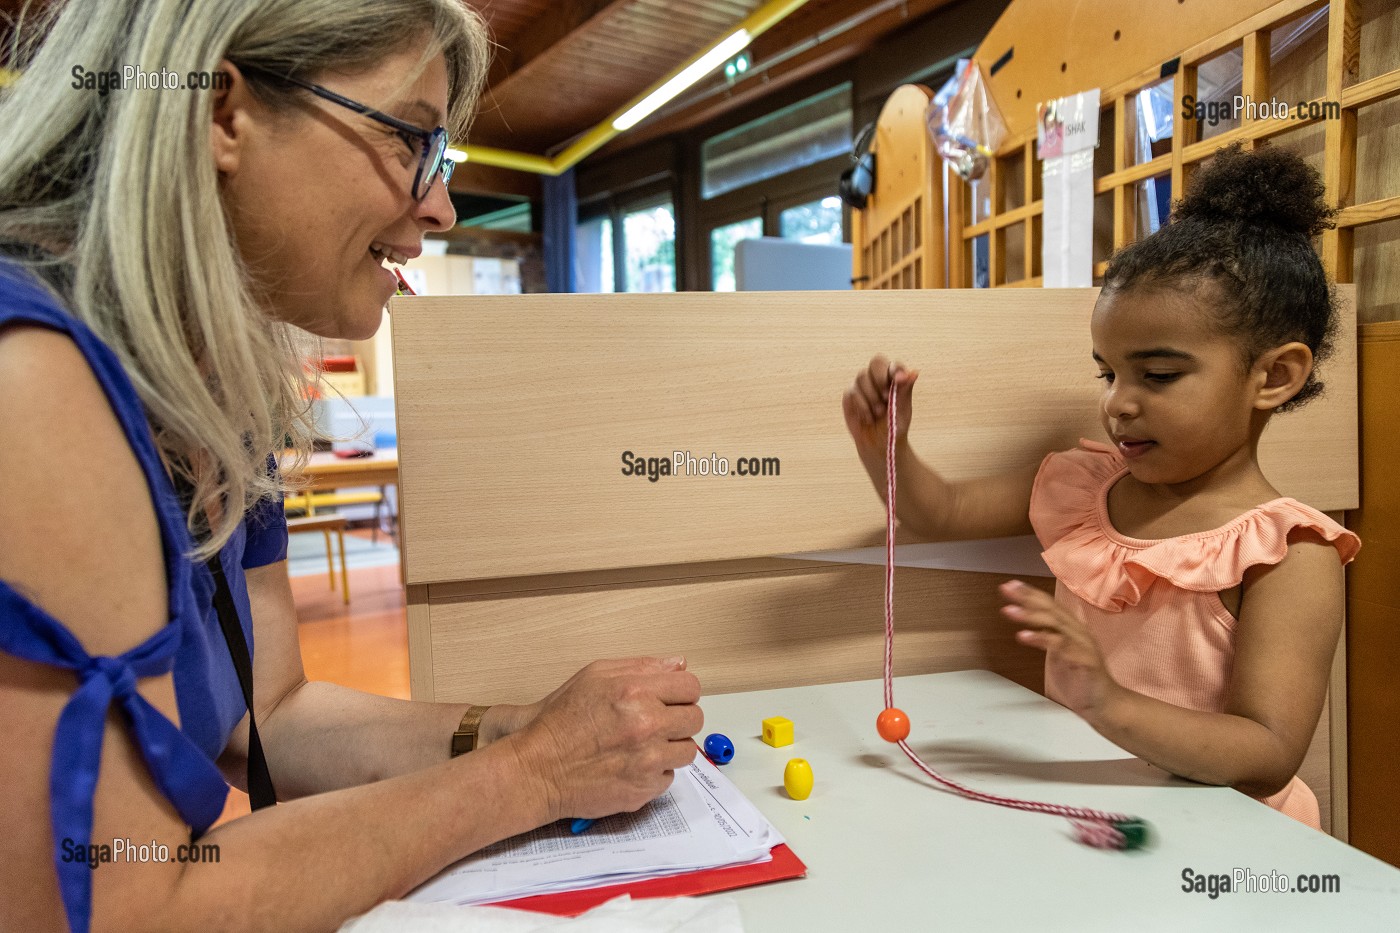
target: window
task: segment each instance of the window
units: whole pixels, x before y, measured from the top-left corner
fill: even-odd
[[[674,210],[669,200],[665,203],[635,210],[624,215],[622,219],[623,246],[625,258],[625,277],[622,290],[629,292],[674,292],[676,288],[676,271],[675,248],[676,235]]]
[[[615,274],[613,232],[613,225],[610,216],[600,216],[584,222],[576,228],[575,246],[575,287],[578,292],[598,293],[615,291]]]
[[[823,85],[813,80],[783,96],[786,105],[761,116],[753,108],[736,115],[734,122],[694,144],[689,158],[699,160],[701,172],[686,178],[692,187],[682,244],[684,252],[683,283],[686,288],[725,291],[741,286],[735,274],[735,244],[744,239],[782,237],[815,244],[840,244],[845,240],[844,219],[846,209],[836,196],[840,174],[850,165],[852,105],[852,84]]]
[[[670,193],[658,194],[653,187],[651,193],[621,201],[610,198],[601,199],[584,208],[575,230],[575,264],[574,287],[577,292],[594,293],[625,292],[672,292],[677,290],[676,233],[675,213]]]
[[[701,196],[707,199],[851,152],[852,144],[851,123],[852,97],[850,83],[845,83],[708,139],[701,146]]]
[[[758,216],[712,229],[710,234],[711,278],[713,291],[736,291],[735,267],[735,248],[737,243],[742,240],[762,237],[762,219]]]
[[[843,240],[842,204],[837,196],[830,196],[781,211],[779,219],[780,234],[783,238],[796,239],[806,243],[825,244],[840,244]]]
[[[532,206],[528,201],[523,203],[486,214],[474,217],[459,223],[460,226],[469,226],[482,229],[529,233],[533,231]]]

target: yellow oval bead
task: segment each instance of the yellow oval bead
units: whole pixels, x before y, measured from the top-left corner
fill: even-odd
[[[784,773],[784,786],[789,796],[796,800],[805,800],[810,796],[814,783],[814,776],[810,764],[803,758],[794,758],[787,763]]]

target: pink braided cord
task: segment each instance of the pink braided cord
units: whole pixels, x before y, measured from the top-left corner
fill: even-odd
[[[1090,809],[1004,797],[972,789],[943,776],[923,761],[905,739],[896,743],[915,766],[939,783],[966,797],[983,802],[1029,811],[1060,815],[1070,819],[1080,842],[1099,848],[1124,848],[1125,837],[1113,824],[1131,820],[1129,816]],[[896,515],[896,462],[897,392],[892,376],[888,402],[887,477],[887,521],[885,593],[884,699],[886,708],[894,708],[893,691],[894,582]]]

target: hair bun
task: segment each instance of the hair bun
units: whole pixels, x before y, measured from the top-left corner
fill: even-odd
[[[1326,205],[1324,185],[1317,172],[1294,152],[1267,145],[1246,152],[1238,142],[1217,151],[1209,165],[1195,176],[1184,199],[1177,202],[1173,212],[1173,221],[1197,220],[1209,223],[1244,222],[1314,236],[1333,225],[1331,219],[1335,211]]]

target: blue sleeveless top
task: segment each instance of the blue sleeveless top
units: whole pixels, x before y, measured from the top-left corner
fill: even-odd
[[[102,388],[145,475],[160,530],[168,589],[168,623],[148,640],[115,657],[91,656],[65,625],[0,579],[0,649],[18,658],[74,671],[77,687],[57,720],[50,774],[50,813],[59,886],[70,929],[87,931],[91,912],[91,868],[85,863],[63,859],[75,847],[112,842],[90,839],[105,715],[116,702],[158,788],[198,835],[219,818],[229,789],[214,763],[246,709],[234,668],[213,607],[214,581],[206,566],[187,557],[193,547],[175,491],[161,462],[140,399],[115,354],[85,325],[65,312],[49,293],[9,263],[0,261],[0,328],[16,323],[37,324],[66,334],[82,352]],[[249,647],[253,639],[245,570],[277,562],[286,557],[287,529],[280,501],[265,500],[252,510],[220,554]],[[172,672],[180,723],[178,728],[135,691],[136,679]]]

